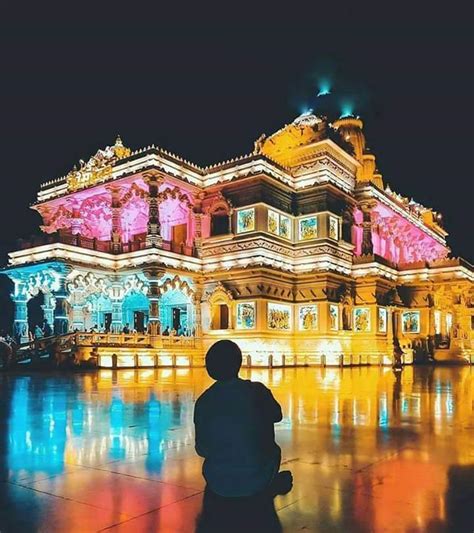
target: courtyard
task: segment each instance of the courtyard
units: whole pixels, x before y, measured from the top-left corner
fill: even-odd
[[[293,471],[294,487],[288,495],[275,497],[275,512],[283,531],[473,531],[474,516],[474,372],[471,367],[425,367],[406,367],[400,374],[384,367],[253,369],[242,370],[241,377],[264,382],[282,405],[283,421],[276,425],[276,439],[282,448],[283,468]],[[163,369],[149,370],[105,370],[83,374],[0,374],[0,532],[47,531],[129,531],[194,532],[202,506],[204,484],[201,473],[202,460],[195,454],[192,416],[195,399],[211,382],[203,369]]]

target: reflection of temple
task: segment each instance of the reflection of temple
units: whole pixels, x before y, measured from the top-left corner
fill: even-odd
[[[203,169],[154,146],[132,152],[120,139],[65,176],[42,185],[34,207],[43,218],[42,235],[21,244],[21,249],[10,254],[10,265],[3,271],[14,281],[15,333],[20,340],[28,340],[28,332],[44,317],[58,334],[78,330],[82,356],[88,357],[93,347],[101,363],[110,366],[112,352],[118,353],[118,366],[201,363],[203,350],[217,338],[236,338],[251,364],[391,364],[395,347],[401,346],[407,361],[412,357],[465,358],[473,357],[474,268],[460,259],[450,258],[439,214],[391,191],[376,169],[375,157],[366,149],[361,120],[349,116],[332,122],[306,113],[268,138],[260,137],[252,154]]]

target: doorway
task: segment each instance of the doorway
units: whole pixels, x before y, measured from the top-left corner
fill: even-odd
[[[182,245],[180,244],[186,245],[187,235],[187,224],[185,223],[183,224],[176,225],[172,227],[172,239],[173,245],[178,246]]]
[[[104,313],[104,326],[105,332],[110,332],[111,328],[112,318],[112,313]]]
[[[172,322],[173,326],[172,326],[175,331],[179,331],[181,324],[181,309],[176,307],[172,309]]]
[[[139,333],[144,333],[145,329],[145,313],[141,311],[135,311],[134,314],[134,330]]]

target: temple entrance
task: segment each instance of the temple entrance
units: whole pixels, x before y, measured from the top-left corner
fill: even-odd
[[[214,306],[213,311],[211,326],[212,329],[216,330],[225,329],[229,329],[229,308],[227,304],[218,304]]]
[[[177,333],[187,331],[188,327],[188,323],[187,310],[186,305],[172,307],[172,327]]]
[[[138,333],[144,333],[147,327],[149,312],[149,302],[147,296],[141,292],[129,292],[124,299],[122,313],[122,324],[127,324]]]
[[[160,311],[161,331],[167,334],[172,333],[176,335],[190,336],[194,334],[194,320],[193,305],[189,296],[179,289],[173,289],[165,291],[160,299]]]
[[[134,330],[139,333],[144,333],[145,329],[145,313],[141,311],[134,311]]]
[[[107,312],[105,313],[104,314],[104,331],[106,332],[110,332],[111,328],[112,320],[112,314],[111,312]]]

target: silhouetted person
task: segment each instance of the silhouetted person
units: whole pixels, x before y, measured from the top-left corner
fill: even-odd
[[[282,409],[269,390],[261,383],[240,379],[238,375],[242,361],[242,355],[238,345],[229,340],[221,340],[214,344],[206,354],[206,366],[208,373],[216,382],[199,397],[195,406],[194,417],[196,442],[195,447],[198,454],[204,458],[203,474],[207,484],[207,495],[228,498],[237,498],[282,494],[291,490],[292,477],[289,471],[279,473],[281,450],[275,441],[274,424],[282,420]]]
[[[128,323],[123,327],[122,332],[122,333],[127,334],[131,333],[130,332],[129,324]]]

